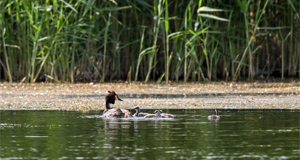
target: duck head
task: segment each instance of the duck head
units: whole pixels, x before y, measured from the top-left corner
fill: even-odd
[[[161,115],[162,112],[163,114],[162,110],[156,110],[153,112],[159,116]]]
[[[219,115],[219,109],[217,108],[215,109],[216,115]]]
[[[107,103],[114,104],[116,99],[120,101],[124,101],[113,91],[108,91],[108,95],[106,97],[106,101]]]

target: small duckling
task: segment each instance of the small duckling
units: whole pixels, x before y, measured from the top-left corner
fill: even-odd
[[[210,115],[208,116],[208,120],[213,121],[219,121],[220,120],[219,111],[217,108],[215,109],[216,115]]]
[[[138,106],[130,110],[134,110],[137,112],[133,114],[133,117],[144,117],[149,114],[151,113],[146,113],[140,112],[140,107]]]
[[[154,113],[156,114],[149,114],[144,117],[145,118],[161,118],[161,116],[162,110],[155,110]]]
[[[174,118],[174,115],[166,113],[161,113],[161,117],[164,118]]]

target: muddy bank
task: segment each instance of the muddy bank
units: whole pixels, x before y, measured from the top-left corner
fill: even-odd
[[[165,84],[123,83],[75,84],[67,83],[63,84],[43,83],[32,84],[0,83],[0,110],[80,110],[84,111],[91,110],[99,110],[104,109],[104,99],[107,90],[114,90],[123,98],[124,102],[118,102],[113,106],[124,108],[131,108],[138,105],[143,108],[152,109],[160,108],[180,109],[190,108],[194,109],[201,108],[217,108],[264,109],[273,109],[277,108],[284,109],[300,109],[300,82],[278,83],[265,83],[261,82],[245,83],[227,83],[219,82],[217,83],[175,83]]]

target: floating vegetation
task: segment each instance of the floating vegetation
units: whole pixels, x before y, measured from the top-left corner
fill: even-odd
[[[99,110],[104,110],[104,99],[107,90],[115,90],[124,101],[115,104],[115,107],[127,109],[139,106],[143,109],[184,109],[189,108],[193,109],[206,108],[224,108],[228,109],[232,108],[243,109],[263,109],[267,108],[274,109],[300,109],[300,86],[299,82],[283,83],[221,83],[183,83],[173,83],[165,85],[151,83],[147,84],[141,83],[116,83],[90,84],[56,84],[48,83],[28,84],[4,83],[0,84],[0,103],[1,101],[0,110],[65,110],[69,111],[76,110],[80,111]]]

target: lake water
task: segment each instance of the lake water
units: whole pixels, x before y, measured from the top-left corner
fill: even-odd
[[[6,159],[121,159],[214,159],[299,159],[300,153],[300,119],[299,110],[220,110],[221,119],[217,122],[207,121],[207,115],[214,114],[214,110],[203,110],[205,109],[191,110],[178,109],[176,110],[163,110],[175,115],[175,119],[153,119],[149,120],[142,118],[107,120],[101,118],[102,112],[92,112],[86,113],[78,112],[56,111],[0,111],[0,159]],[[142,110],[145,112],[153,112],[153,110]]]

